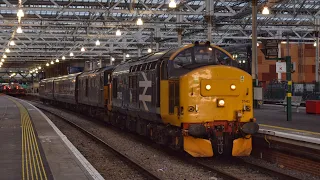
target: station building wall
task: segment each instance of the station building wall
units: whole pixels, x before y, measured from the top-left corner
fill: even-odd
[[[292,62],[296,64],[296,69],[294,73],[292,73],[292,81],[301,83],[303,82],[307,83],[311,83],[315,81],[315,58],[316,50],[313,44],[290,44],[289,49]],[[270,82],[270,81],[278,79],[278,75],[276,72],[276,61],[272,60],[265,60],[264,54],[259,50],[263,47],[259,46],[258,49],[258,77],[259,81],[266,82]],[[283,57],[287,55],[286,44],[281,44],[281,56]],[[281,79],[284,80],[286,79],[286,73],[281,73]]]

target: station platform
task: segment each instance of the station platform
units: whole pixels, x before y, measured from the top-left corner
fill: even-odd
[[[260,127],[259,132],[263,134],[267,134],[281,137],[300,141],[313,143],[316,144],[320,144],[320,115],[307,114],[304,107],[299,107],[299,112],[296,112],[296,108],[293,108],[292,113],[292,121],[287,121],[287,116],[284,107],[280,105],[273,105],[265,104],[259,109],[254,109],[254,115]]]
[[[53,179],[66,180],[75,179],[79,180],[96,179],[103,179],[103,178],[71,143],[50,120],[49,118],[38,109],[25,101],[4,95],[0,95],[0,169],[1,179]]]

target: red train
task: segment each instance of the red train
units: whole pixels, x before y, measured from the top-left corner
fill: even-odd
[[[8,95],[15,96],[22,96],[26,95],[26,91],[21,85],[17,83],[12,83],[14,84],[1,85],[1,92]]]

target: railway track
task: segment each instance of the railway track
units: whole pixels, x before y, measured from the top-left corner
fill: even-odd
[[[215,172],[221,176],[225,179],[240,180],[249,179],[247,180],[256,179],[264,179],[264,180],[268,179],[273,180],[273,179],[286,180],[298,180],[300,179],[277,171],[272,170],[268,168],[254,164],[244,161],[241,159],[232,157],[232,158],[225,159],[225,158],[221,159],[217,159],[211,160],[209,161],[214,161],[214,163],[205,161],[198,161],[194,162],[206,169]]]
[[[40,109],[42,109],[41,110],[51,114],[63,120],[84,134],[96,142],[102,145],[108,150],[115,154],[117,156],[123,161],[135,169],[149,180],[159,180],[161,179],[158,175],[153,172],[147,167],[135,160],[122,153],[110,145],[106,142],[90,132],[82,127],[64,117],[49,111],[49,110],[46,109],[39,106],[36,107]]]
[[[245,161],[239,158],[213,158],[208,158],[203,160],[199,160],[194,158],[187,158],[180,156],[184,160],[194,164],[206,170],[216,173],[219,179],[241,180],[248,179],[272,179],[297,180],[300,179],[274,170]],[[38,105],[39,106],[35,105],[40,109],[47,112],[55,115],[62,119],[88,136],[98,142],[102,144],[124,160],[126,161],[137,169],[142,173],[149,179],[160,179],[156,174],[152,172],[146,167],[142,164],[140,164],[134,160],[130,159],[129,157],[113,148],[107,143],[102,140],[90,132],[75,123],[68,120],[64,117],[54,113]],[[41,103],[40,101],[36,100],[30,100],[36,103]],[[175,156],[179,156],[179,153],[173,152]],[[172,155],[172,151],[166,151],[171,155]],[[148,142],[144,144],[150,145]]]

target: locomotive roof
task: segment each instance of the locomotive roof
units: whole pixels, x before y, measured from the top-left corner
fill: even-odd
[[[151,53],[133,60],[128,60],[130,61],[123,62],[117,66],[115,67],[114,74],[116,74],[120,73],[120,74],[124,72],[128,72],[131,66],[145,63],[149,62],[158,61],[164,56],[169,56],[182,47],[177,47],[179,48],[175,48],[169,49],[165,51],[158,51],[160,52]]]

